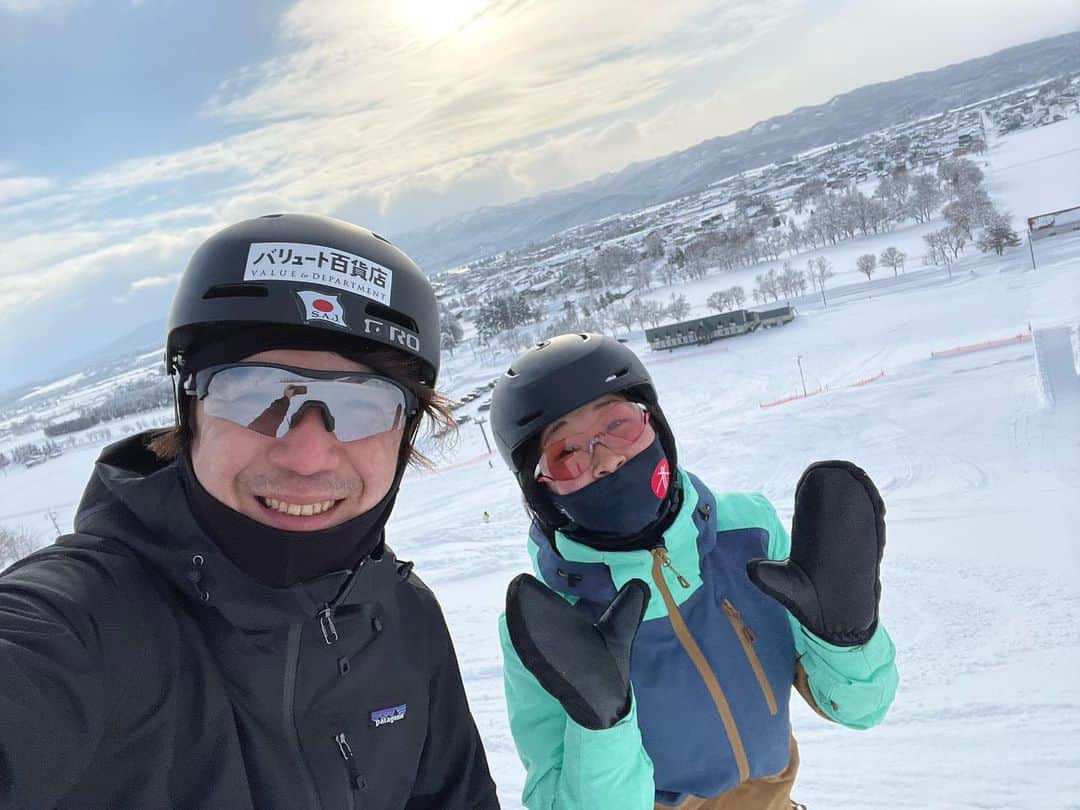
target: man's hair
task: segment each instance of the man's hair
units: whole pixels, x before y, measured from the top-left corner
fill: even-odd
[[[429,425],[429,435],[442,445],[456,436],[457,424],[450,409],[451,400],[419,381],[425,370],[419,359],[393,349],[373,347],[363,353],[355,355],[354,359],[411,390],[419,402],[419,414],[411,422],[404,438],[407,463],[416,467],[431,468],[434,464],[414,446],[421,423],[426,420]],[[169,462],[190,449],[194,439],[195,421],[194,398],[181,392],[180,408],[182,413],[181,424],[158,432],[148,443],[148,448],[161,460]]]

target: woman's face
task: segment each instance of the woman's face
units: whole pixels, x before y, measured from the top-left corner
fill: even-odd
[[[650,446],[655,438],[655,432],[651,424],[646,423],[640,436],[627,446],[612,448],[601,439],[596,442],[587,441],[608,430],[608,424],[605,418],[613,404],[626,401],[625,397],[615,394],[609,394],[593,400],[561,417],[542,431],[540,438],[540,447],[542,452],[561,440],[576,434],[586,437],[585,446],[592,445],[591,457],[580,476],[571,480],[555,481],[545,479],[544,483],[555,495],[566,495],[584,488],[598,479],[614,473],[628,461]]]

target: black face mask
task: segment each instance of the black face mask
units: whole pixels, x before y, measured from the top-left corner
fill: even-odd
[[[571,519],[572,525],[563,530],[570,536],[586,544],[598,547],[619,547],[618,538],[635,538],[662,518],[670,501],[669,490],[675,485],[670,479],[664,480],[659,496],[654,488],[654,481],[669,473],[661,471],[667,469],[666,457],[658,437],[650,446],[631,459],[615,472],[599,479],[580,490],[566,495],[549,494],[550,500]]]
[[[281,530],[261,523],[229,507],[210,494],[197,479],[186,451],[178,462],[179,473],[193,513],[200,526],[232,562],[254,579],[273,587],[286,587],[337,571],[351,570],[365,558],[381,551],[384,525],[389,517],[397,494],[398,478],[394,481],[387,494],[367,512],[335,526],[311,532]]]

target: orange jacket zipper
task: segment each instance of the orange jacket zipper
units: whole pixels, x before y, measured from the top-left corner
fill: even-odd
[[[756,637],[750,627],[746,625],[737,609],[729,599],[725,598],[723,602],[723,608],[742,646],[765,698],[771,715],[778,715],[778,709],[774,694],[755,648]]]

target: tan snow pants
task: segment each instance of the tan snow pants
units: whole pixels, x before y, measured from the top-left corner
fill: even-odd
[[[774,775],[745,782],[719,796],[710,799],[689,797],[674,810],[789,810],[794,806],[790,795],[797,774],[799,763],[798,747],[793,736],[791,742],[791,753],[788,765],[783,771]],[[655,804],[656,810],[673,810],[667,805]]]

